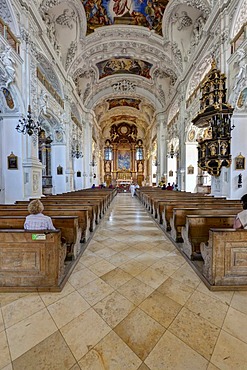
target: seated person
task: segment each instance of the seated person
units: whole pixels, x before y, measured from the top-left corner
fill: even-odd
[[[247,194],[246,194],[241,197],[241,201],[243,205],[243,211],[237,214],[236,219],[235,217],[233,228],[238,229],[247,229]]]
[[[173,190],[173,188],[169,182],[166,188],[166,190]]]
[[[36,199],[31,201],[28,206],[28,210],[30,214],[26,218],[24,225],[24,229],[27,230],[55,230],[55,228],[53,225],[51,218],[42,214],[44,207],[40,200]]]

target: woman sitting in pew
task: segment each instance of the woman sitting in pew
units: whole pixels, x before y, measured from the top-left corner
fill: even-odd
[[[241,197],[241,201],[243,205],[243,211],[237,214],[236,219],[235,217],[233,228],[238,229],[242,229],[240,228],[247,229],[247,194],[246,194]]]
[[[28,206],[28,210],[30,214],[26,218],[24,225],[24,229],[27,230],[55,230],[55,228],[53,225],[51,218],[48,216],[43,215],[44,206],[43,205],[40,200],[36,199],[31,201]]]

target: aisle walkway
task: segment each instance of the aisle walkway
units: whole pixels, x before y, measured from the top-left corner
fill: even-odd
[[[9,370],[134,370],[218,370],[245,370],[247,366],[247,292],[210,292],[199,279],[187,263],[136,199],[127,194],[119,194],[114,200],[110,208],[96,231],[93,238],[65,287],[61,293],[21,294],[0,294],[1,309],[0,322],[0,369]]]

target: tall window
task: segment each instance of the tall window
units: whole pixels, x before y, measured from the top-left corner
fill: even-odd
[[[137,147],[136,150],[136,160],[143,160],[143,148],[141,147]]]
[[[104,159],[108,161],[112,160],[112,148],[110,147],[105,147],[104,154]]]

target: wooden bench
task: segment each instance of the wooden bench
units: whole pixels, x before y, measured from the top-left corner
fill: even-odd
[[[41,232],[43,231],[35,232],[22,230],[8,229],[0,229],[0,292],[13,291],[61,291],[65,281],[66,273],[65,259],[66,255],[66,244],[62,242],[60,230]]]
[[[231,200],[221,200],[223,201],[218,200],[208,199],[209,200],[197,201],[180,201],[179,203],[175,201],[168,201],[163,203],[163,212],[162,219],[164,228],[167,232],[171,230],[170,219],[172,218],[173,214],[173,209],[176,208],[197,208],[201,209],[212,208],[218,208],[222,207],[231,209],[233,206],[233,213],[235,213],[235,209],[241,206],[240,202],[239,201]]]
[[[89,220],[89,230],[90,232],[94,231],[96,224],[95,214],[94,209],[91,205],[87,205],[75,204],[73,202],[69,203],[53,202],[43,202],[42,200],[42,202],[44,206],[44,213],[48,215],[47,211],[59,210],[60,211],[71,210],[78,211],[87,212],[87,215],[82,216],[82,221],[86,216]],[[12,207],[12,209],[27,209],[29,202],[21,202],[14,205],[8,205],[8,207]],[[6,205],[0,205],[0,209],[6,209]]]
[[[182,227],[186,225],[186,215],[220,215],[222,214],[227,215],[231,215],[235,212],[237,215],[242,209],[242,207],[238,205],[229,207],[228,205],[220,205],[216,204],[215,207],[212,203],[212,205],[208,206],[203,209],[199,208],[173,208],[173,215],[170,221],[171,231],[171,235],[172,239],[176,242],[183,242],[181,231]]]
[[[223,215],[202,215],[204,216],[196,215],[188,215],[186,218],[186,223],[181,232],[182,236],[184,242],[181,244],[181,248],[184,253],[191,259],[201,259],[200,244],[202,242],[207,242],[209,238],[209,232],[210,228],[232,228],[234,220],[236,215]]]
[[[85,242],[88,240],[90,233],[90,221],[88,213],[88,209],[84,209],[80,208],[79,210],[71,208],[62,209],[58,209],[58,206],[48,207],[46,208],[51,208],[45,210],[44,214],[51,217],[56,216],[78,216],[78,221],[79,227],[81,231],[81,242]],[[8,215],[19,216],[27,216],[29,213],[26,205],[0,205],[0,216]]]
[[[203,260],[203,275],[211,286],[220,287],[224,286],[231,287],[236,290],[240,287],[247,289],[247,230],[239,229],[238,230],[232,229],[213,229],[215,228],[209,230],[209,238],[208,243],[201,243],[201,253]]]
[[[81,250],[81,231],[78,224],[78,216],[55,216],[57,217],[52,217],[52,221],[54,225],[54,227],[61,230],[61,235],[66,243],[67,249],[67,258],[71,259],[75,259],[79,254]],[[0,229],[24,229],[25,216],[18,216],[10,215],[8,212],[5,216],[0,216]],[[41,231],[37,231],[38,233]]]

